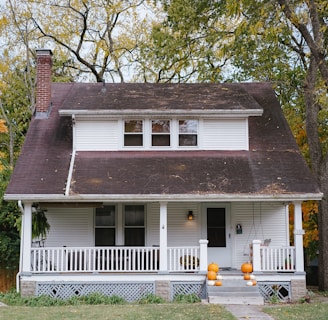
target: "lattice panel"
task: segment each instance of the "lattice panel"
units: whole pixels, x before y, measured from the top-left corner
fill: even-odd
[[[184,295],[195,294],[201,299],[205,299],[206,297],[206,287],[205,282],[172,282],[171,285],[171,299],[174,300],[176,296],[180,295]]]
[[[265,301],[266,302],[286,302],[290,301],[291,297],[291,293],[290,282],[258,282],[259,290]]]
[[[107,296],[111,296],[115,295],[124,298],[126,301],[131,302],[137,301],[147,294],[155,294],[155,285],[153,282],[149,283],[144,282],[132,283],[66,283],[62,284],[50,283],[37,283],[36,290],[36,296],[47,295],[53,297],[53,298],[68,299],[75,296],[84,296],[93,293],[99,293],[103,294]]]

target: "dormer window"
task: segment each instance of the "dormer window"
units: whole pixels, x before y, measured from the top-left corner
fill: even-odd
[[[152,120],[151,122],[152,138],[151,142],[152,146],[170,146],[170,140],[171,142],[170,135],[170,121],[168,120]]]
[[[143,146],[143,121],[141,120],[125,120],[124,123],[124,146]]]
[[[179,120],[179,146],[186,146],[190,147],[191,146],[197,146],[198,142],[197,136],[198,132],[198,120]]]

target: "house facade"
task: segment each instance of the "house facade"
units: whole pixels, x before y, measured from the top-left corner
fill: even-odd
[[[242,263],[252,261],[260,290],[267,300],[274,293],[272,288],[281,288],[281,295],[292,300],[305,295],[306,289],[303,253],[302,202],[308,200],[320,200],[322,196],[296,144],[270,84],[264,83],[224,84],[157,84],[51,83],[52,54],[50,50],[37,50],[37,106],[24,145],[5,195],[6,200],[19,202],[23,219],[20,272],[17,277],[21,295],[49,295],[63,298],[95,292],[119,295],[132,302],[144,294],[153,293],[170,300],[179,294],[195,293],[202,297],[207,295],[206,271],[208,263],[218,262],[222,273],[240,269]],[[32,239],[32,216],[36,207],[44,209],[51,228],[45,239]],[[294,246],[290,245],[288,205],[295,204]]]

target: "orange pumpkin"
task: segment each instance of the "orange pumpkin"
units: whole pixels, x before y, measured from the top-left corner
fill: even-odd
[[[222,281],[216,281],[215,284],[215,286],[222,286]]]
[[[251,277],[249,273],[245,273],[244,276],[244,280],[250,280],[251,278]]]
[[[216,273],[219,271],[219,265],[216,263],[213,262],[209,264],[208,267],[208,271],[212,271]]]
[[[252,285],[255,286],[256,286],[257,282],[255,279],[253,280],[252,281]]]
[[[207,276],[208,280],[216,280],[216,272],[212,271],[208,271]]]
[[[243,263],[241,266],[241,271],[244,273],[251,273],[253,270],[252,264],[249,262],[245,262],[247,263]]]

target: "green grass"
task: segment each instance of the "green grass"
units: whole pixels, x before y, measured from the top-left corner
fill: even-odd
[[[263,311],[274,317],[275,320],[291,320],[295,319],[296,320],[304,319],[327,320],[328,318],[328,303],[323,303],[321,302],[315,303],[310,303],[296,304],[268,307],[264,307]]]
[[[89,305],[67,306],[37,307],[16,306],[0,307],[0,320],[52,320],[77,319],[81,320],[86,319],[90,319],[94,320],[99,319],[104,320],[108,319],[141,320],[150,320],[154,319],[159,320],[212,320],[234,320],[235,318],[221,306],[217,305],[189,304],[170,304],[162,304],[134,305],[130,304],[126,305]]]

